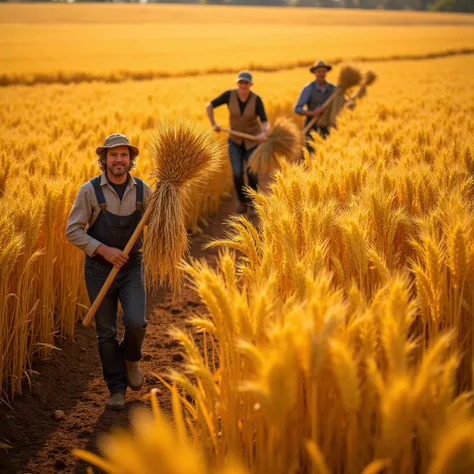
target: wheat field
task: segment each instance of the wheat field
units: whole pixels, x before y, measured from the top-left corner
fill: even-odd
[[[281,115],[301,123],[291,111],[301,87],[312,79],[306,67],[296,67],[317,58],[373,58],[356,63],[364,70],[370,67],[379,77],[353,111],[344,109],[328,141],[315,138],[317,153],[274,172],[268,192],[256,195],[259,224],[233,217],[227,238],[209,244],[223,249],[215,266],[189,260],[183,268],[208,310],[191,319],[189,332],[170,330],[183,347],[184,370],[160,375],[173,394],[172,424],[161,412],[156,394],[152,394],[153,413],[136,414],[133,431],[103,438],[101,458],[86,452],[75,453],[108,472],[157,473],[156,458],[161,458],[160,472],[179,474],[201,473],[252,474],[282,473],[470,473],[474,468],[474,415],[472,401],[474,354],[473,316],[474,306],[474,55],[468,54],[436,59],[394,60],[394,55],[421,55],[473,48],[473,16],[254,9],[253,25],[271,20],[261,38],[249,36],[260,47],[245,53],[232,37],[250,10],[172,6],[114,6],[101,42],[88,43],[77,38],[95,36],[103,27],[104,6],[0,6],[1,57],[5,85],[0,90],[0,398],[12,400],[21,390],[35,357],[49,354],[56,336],[71,337],[87,302],[82,280],[82,254],[64,240],[65,221],[79,185],[98,173],[93,149],[111,132],[122,131],[143,150],[135,173],[149,182],[153,159],[146,147],[160,119],[186,117],[203,130],[208,128],[204,104],[234,83],[234,67],[257,64],[254,90],[263,97],[272,123]],[[223,156],[223,167],[200,188],[193,188],[187,228],[199,233],[232,187],[227,157]],[[151,71],[155,78],[136,81],[119,71]],[[193,339],[194,330],[205,334],[203,353]],[[52,56],[45,56],[59,36],[63,40]],[[219,108],[216,121],[226,126],[226,112]],[[315,47],[318,33],[325,36],[324,49]],[[121,44],[120,69],[112,50]],[[67,84],[66,76],[80,78],[79,84]],[[215,44],[224,29],[230,38]],[[122,23],[134,11],[135,24]],[[104,81],[89,83],[87,73]],[[336,82],[339,66],[328,77]],[[180,29],[172,25],[179,13]],[[226,137],[215,135],[224,146]]]
[[[434,60],[426,63],[407,62],[377,65],[378,81],[353,112],[345,111],[329,140],[317,143],[318,154],[306,157],[306,164],[287,164],[277,171],[269,193],[255,196],[260,220],[256,227],[244,218],[233,218],[227,239],[210,243],[223,249],[215,269],[204,262],[191,262],[185,269],[209,312],[191,319],[192,332],[173,331],[186,357],[184,372],[172,371],[162,379],[173,393],[173,429],[160,411],[155,398],[153,419],[144,413],[136,415],[133,433],[103,439],[104,460],[79,450],[76,454],[110,472],[154,472],[153,455],[159,451],[166,473],[277,473],[300,472],[331,473],[470,473],[474,465],[474,423],[472,401],[473,372],[474,244],[473,238],[474,118],[472,81],[463,72],[474,68],[474,58]],[[268,96],[277,84],[289,94],[292,75],[303,80],[304,70],[276,74],[265,78]],[[448,99],[439,80],[440,69],[450,80],[453,93]],[[206,345],[202,354],[193,339],[192,331],[204,332]],[[280,113],[289,109],[282,103]]]
[[[416,12],[363,12],[355,10],[293,9],[257,8],[208,6],[158,5],[151,6],[101,5],[34,5],[22,6],[0,5],[0,83],[75,82],[92,79],[115,82],[130,78],[140,79],[167,76],[209,73],[217,71],[229,72],[244,68],[273,69],[288,68],[312,63],[317,55],[328,60],[390,58],[406,55],[420,57],[435,53],[474,49],[474,19],[469,15],[441,15]]]

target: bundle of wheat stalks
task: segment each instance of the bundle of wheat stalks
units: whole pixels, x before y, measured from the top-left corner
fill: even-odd
[[[278,117],[275,122],[272,128],[267,134],[267,140],[259,145],[252,155],[249,161],[249,165],[252,171],[264,173],[268,172],[278,167],[279,159],[284,159],[291,162],[299,159],[301,154],[301,134],[297,125],[291,119],[284,117]]]
[[[155,190],[148,204],[152,209],[143,250],[145,274],[148,288],[153,289],[167,282],[173,290],[179,288],[181,281],[180,276],[179,263],[186,253],[188,242],[184,215],[185,203],[190,184],[195,183],[217,170],[222,154],[220,149],[210,133],[200,133],[190,123],[180,122],[173,124],[163,121],[155,132],[151,146],[153,156],[154,168],[151,176],[157,180]]]
[[[329,104],[324,108],[323,112],[317,120],[317,124],[322,127],[327,127],[329,126],[334,127],[336,123],[336,118],[341,109],[345,106],[346,100],[344,95],[346,91],[359,84],[362,78],[361,72],[357,67],[350,65],[346,65],[341,68],[338,80],[338,84]]]
[[[376,73],[371,70],[367,70],[365,74],[362,83],[356,93],[351,96],[350,100],[355,101],[355,100],[364,98],[367,94],[367,87],[373,84],[377,78],[377,77]]]

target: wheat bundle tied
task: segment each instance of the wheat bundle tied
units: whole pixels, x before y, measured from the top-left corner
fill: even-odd
[[[292,121],[285,117],[280,117],[276,119],[273,127],[267,134],[267,140],[259,145],[255,151],[253,152],[249,161],[249,167],[254,172],[268,172],[278,166],[278,160],[282,158],[290,161],[294,161],[298,160],[301,154],[302,137],[298,126]]]
[[[305,126],[304,131],[305,135],[317,122],[317,125],[322,127],[335,126],[337,114],[343,108],[346,101],[344,96],[345,92],[360,83],[362,78],[362,74],[358,68],[352,65],[346,65],[341,68],[339,75],[338,84],[335,91],[327,101],[322,105],[323,111],[319,117],[315,117]]]
[[[190,184],[203,178],[206,174],[216,171],[220,163],[221,151],[211,133],[198,133],[189,123],[181,122],[175,125],[164,123],[160,124],[153,138],[151,148],[155,168],[151,176],[157,179],[156,188],[148,204],[153,208],[148,225],[147,236],[143,247],[145,275],[148,289],[153,289],[164,283],[168,284],[175,291],[181,285],[181,272],[178,265],[188,249],[188,239],[184,221],[185,213],[184,206]]]

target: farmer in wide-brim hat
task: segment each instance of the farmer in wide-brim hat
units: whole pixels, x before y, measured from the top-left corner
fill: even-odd
[[[143,374],[137,363],[142,357],[141,349],[147,325],[146,314],[146,299],[142,267],[141,236],[127,256],[122,252],[141,219],[143,210],[152,194],[152,190],[146,183],[130,174],[140,150],[131,144],[125,135],[113,134],[106,138],[104,144],[96,149],[97,161],[102,173],[81,186],[68,218],[66,236],[70,242],[85,252],[85,283],[91,303],[95,300],[114,265],[120,266],[120,270],[114,282],[108,291],[95,316],[97,337],[104,378],[111,393],[105,407],[116,410],[125,408],[125,389],[139,390],[143,384]],[[119,299],[123,310],[122,320],[125,329],[123,338],[119,343],[117,329],[117,309]]]
[[[206,105],[206,111],[215,132],[220,132],[220,126],[216,123],[213,110],[217,107],[227,104],[230,114],[230,125],[232,130],[257,136],[257,140],[243,139],[230,135],[228,141],[228,149],[232,168],[234,184],[239,202],[237,213],[246,213],[249,202],[244,190],[245,184],[245,169],[250,157],[261,141],[267,140],[264,132],[269,130],[270,126],[266,115],[264,106],[261,98],[250,90],[253,84],[252,74],[248,71],[240,71],[236,79],[237,88],[226,91]],[[248,184],[252,189],[257,190],[258,184],[258,175],[252,172],[247,165],[247,173]]]
[[[304,86],[294,108],[294,112],[305,117],[305,126],[314,117],[319,117],[323,111],[322,106],[334,92],[337,86],[326,81],[326,75],[333,68],[322,60],[314,63],[309,69],[315,76],[315,80]],[[314,131],[318,132],[325,139],[329,133],[328,127],[321,127],[316,124],[307,132],[307,138],[310,138],[310,133]],[[307,147],[309,151],[313,150],[307,141]]]

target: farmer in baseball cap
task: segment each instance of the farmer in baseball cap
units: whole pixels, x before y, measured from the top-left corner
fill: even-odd
[[[250,90],[253,84],[252,74],[246,70],[241,70],[235,80],[237,87],[226,91],[207,104],[206,111],[213,128],[217,133],[221,130],[220,126],[216,123],[213,110],[217,107],[227,104],[230,115],[229,121],[232,130],[257,136],[256,140],[244,139],[229,135],[228,144],[229,155],[231,163],[235,188],[239,202],[237,210],[238,213],[245,213],[250,202],[244,192],[245,182],[245,173],[247,176],[248,184],[252,189],[257,190],[258,184],[258,175],[250,171],[247,165],[249,159],[259,143],[267,140],[264,131],[268,131],[270,127],[261,97]]]

